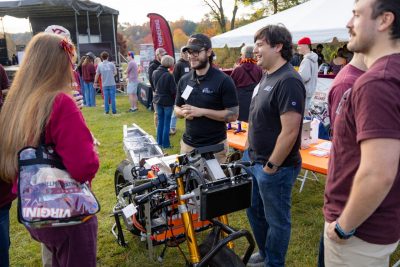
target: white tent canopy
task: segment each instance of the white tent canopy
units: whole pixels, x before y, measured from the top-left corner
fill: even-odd
[[[271,16],[259,20],[233,30],[211,38],[213,47],[220,48],[226,45],[229,47],[239,47],[243,44],[249,45],[254,43],[254,35],[256,31],[270,24],[276,24],[281,23],[287,27],[293,36],[293,43],[297,43],[298,40],[305,36],[310,37],[313,43],[326,43],[331,42],[335,39],[340,42],[348,41],[349,37],[348,31],[346,25],[352,15],[354,1],[350,0],[311,0],[304,3]]]

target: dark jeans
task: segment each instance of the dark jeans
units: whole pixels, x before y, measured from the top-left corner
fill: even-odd
[[[289,244],[291,229],[291,198],[292,188],[301,168],[301,164],[289,167],[280,167],[277,172],[271,175],[264,172],[262,164],[256,163],[251,169],[255,177],[253,180],[252,199],[251,205],[247,210],[247,215],[255,237],[259,250],[260,254],[265,260],[265,267],[285,266],[285,258]],[[248,161],[249,159],[247,150],[243,156],[243,161]]]
[[[157,143],[163,148],[169,148],[170,146],[170,142],[169,135],[170,129],[171,117],[173,110],[173,106],[164,106],[157,104],[158,121],[157,130]]]
[[[244,87],[237,88],[237,92],[239,105],[239,115],[238,120],[248,122],[249,114],[249,110],[253,93],[254,89],[257,84],[257,83]]]
[[[322,232],[320,239],[319,247],[318,260],[318,265],[316,266],[321,267],[325,267],[324,260],[324,232]]]
[[[0,267],[8,267],[9,265],[9,253],[10,241],[9,228],[10,224],[9,217],[9,211],[11,206],[11,202],[5,206],[1,208],[0,209]]]
[[[96,265],[97,237],[98,222],[96,216],[95,216],[86,222],[78,225],[62,227],[46,228],[27,228],[33,238],[38,241],[43,243],[48,248],[52,254],[52,267],[72,267],[76,266],[95,267]]]

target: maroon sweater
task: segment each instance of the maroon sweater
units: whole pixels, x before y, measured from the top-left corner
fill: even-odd
[[[11,191],[12,185],[4,182],[5,181],[0,180],[0,208],[12,202],[16,197],[15,195],[11,193]],[[0,64],[0,110],[3,102],[2,92],[1,90],[6,89],[9,87],[9,81],[6,73],[2,65]]]
[[[9,82],[8,77],[5,71],[5,70],[1,64],[0,65],[0,109],[1,109],[3,102],[2,90],[7,89],[9,86]],[[1,190],[0,188],[0,192],[2,192]]]
[[[248,86],[252,84],[256,84],[260,82],[263,73],[261,68],[255,64],[250,62],[245,62],[243,63],[242,63],[234,69],[231,75],[232,78],[237,88],[240,88]]]
[[[96,152],[94,151],[92,135],[87,127],[81,112],[77,107],[73,99],[68,95],[64,93],[60,93],[56,98],[54,102],[49,122],[46,128],[46,143],[50,144],[54,144],[54,149],[61,158],[64,165],[72,177],[79,182],[91,181],[94,177],[99,167],[99,161]],[[12,201],[16,197],[11,192],[11,186],[2,182],[0,185],[0,207],[4,206]],[[13,190],[15,194],[17,189],[15,183]]]
[[[93,83],[94,81],[95,76],[96,72],[94,65],[95,64],[90,63],[89,64],[83,65],[82,66],[82,76],[83,80],[87,83]]]
[[[1,180],[0,181],[0,208],[1,208],[11,203],[16,197],[16,195],[11,192],[12,186],[12,184],[7,183]]]

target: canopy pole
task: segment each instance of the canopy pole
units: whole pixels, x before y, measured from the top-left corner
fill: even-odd
[[[32,24],[30,20],[30,17],[28,17],[30,31],[32,36],[33,36],[33,33]]]
[[[101,26],[100,21],[100,16],[97,17],[98,21],[99,31],[99,37],[101,43],[102,41]]]
[[[91,43],[91,39],[90,28],[89,13],[88,11],[86,12],[87,18],[87,29],[88,39],[88,43]]]
[[[74,12],[75,20],[76,36],[76,45],[77,51],[78,59],[79,61],[81,57],[80,55],[79,40],[79,35],[78,24],[77,17],[77,13],[76,11]]]
[[[114,14],[112,14],[112,21],[113,31],[114,45],[115,59],[117,64],[119,64],[118,60],[117,49],[116,35],[115,26],[114,18]]]

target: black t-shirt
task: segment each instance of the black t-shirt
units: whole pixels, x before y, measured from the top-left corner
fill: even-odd
[[[305,89],[301,77],[288,62],[279,69],[273,73],[264,75],[259,85],[255,90],[250,107],[248,140],[249,142],[249,154],[251,159],[259,161],[266,162],[272,153],[282,128],[280,118],[281,115],[289,111],[293,111],[303,115],[304,111]],[[297,164],[302,160],[299,152],[301,139],[302,120],[299,126],[299,130],[296,142],[288,156],[280,166],[292,166]]]
[[[150,84],[153,91],[155,91],[155,87],[152,79],[153,73],[161,64],[160,62],[155,59],[154,60],[150,62],[148,70],[148,75]]]
[[[173,75],[176,83],[178,83],[182,76],[189,72],[190,70],[190,63],[187,61],[181,58],[181,60],[180,58],[176,64],[175,64],[173,72]]]
[[[185,104],[187,104],[202,108],[217,110],[223,110],[227,108],[238,106],[238,103],[235,86],[231,77],[212,67],[211,66],[205,76],[197,76],[194,70],[191,71],[183,76],[179,81],[175,104],[175,105],[180,107]],[[216,144],[226,139],[226,124],[222,121],[217,121],[204,116],[202,117],[196,117],[191,120],[186,120],[186,128],[183,137],[183,141],[187,144],[193,147],[199,147]],[[187,100],[181,97],[187,86],[193,87],[193,89]]]

